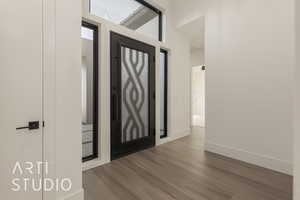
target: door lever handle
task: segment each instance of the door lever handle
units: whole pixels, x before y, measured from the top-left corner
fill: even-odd
[[[27,129],[32,130],[39,129],[39,121],[30,121],[32,122],[28,122],[28,126],[24,127],[20,127],[16,128],[16,130]]]

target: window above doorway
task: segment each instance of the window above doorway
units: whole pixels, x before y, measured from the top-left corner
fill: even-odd
[[[157,40],[162,41],[162,12],[158,9],[154,7],[150,4],[143,0],[90,0],[90,13],[99,17],[103,18],[116,24],[122,25],[130,29],[138,32],[153,38]]]

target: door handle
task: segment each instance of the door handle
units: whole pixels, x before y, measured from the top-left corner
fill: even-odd
[[[30,121],[29,123],[28,121],[28,126],[24,127],[17,127],[16,130],[26,129],[33,130],[39,129],[39,121]]]

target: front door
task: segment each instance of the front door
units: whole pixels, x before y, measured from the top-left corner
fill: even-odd
[[[16,0],[0,0],[0,22],[1,26],[0,35],[0,118],[0,133],[1,137],[0,142],[0,199],[15,200],[42,200],[42,190],[41,186],[42,176],[41,162],[43,157],[43,132],[42,128],[43,112],[43,57],[43,0],[22,1]]]
[[[115,159],[134,152],[151,147],[155,145],[155,47],[126,37],[113,32],[111,32],[111,159]]]

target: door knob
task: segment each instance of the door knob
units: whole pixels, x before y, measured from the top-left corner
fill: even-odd
[[[27,129],[32,130],[39,129],[39,121],[30,121],[29,123],[28,121],[28,126],[24,127],[20,127],[16,128],[16,130]]]

